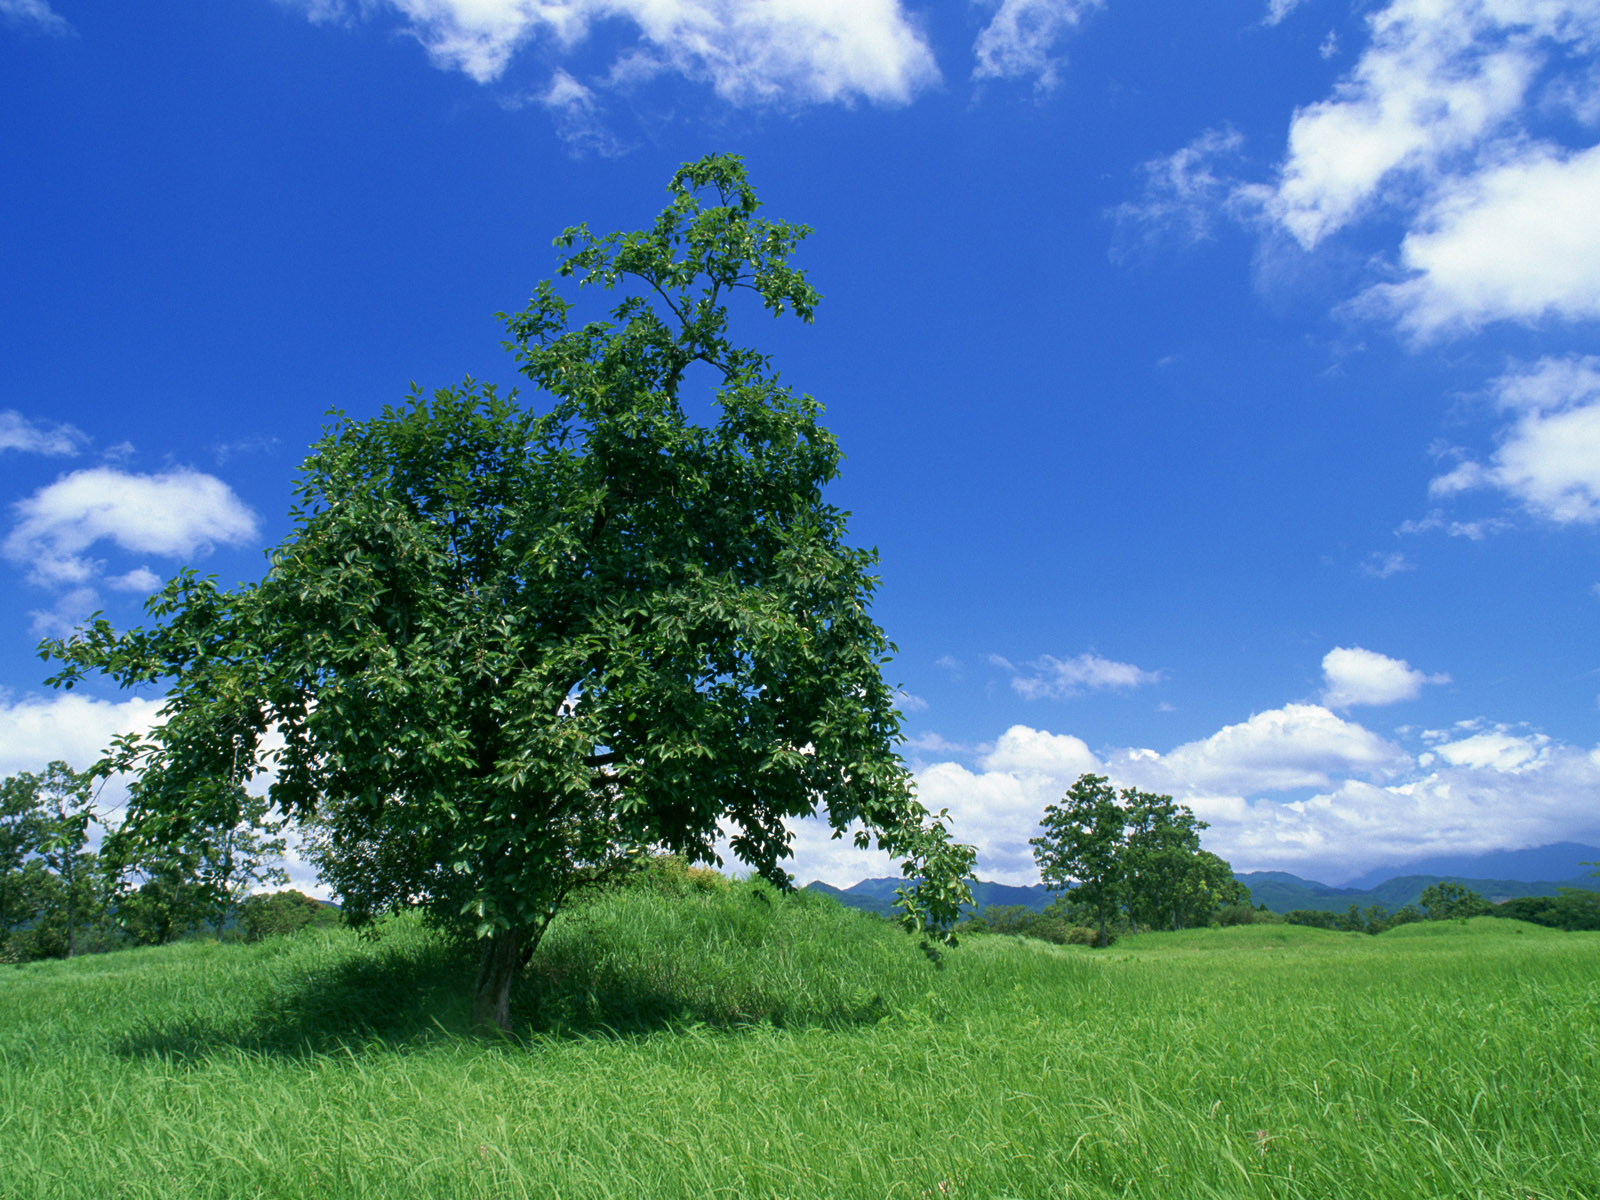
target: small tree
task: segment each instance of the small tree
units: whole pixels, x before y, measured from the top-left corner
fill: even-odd
[[[211,906],[211,922],[220,941],[227,924],[245,900],[258,885],[287,883],[289,877],[280,864],[287,843],[281,835],[282,822],[270,819],[266,797],[249,794],[242,786],[231,789],[231,803],[226,805],[215,824],[199,832],[197,879]]]
[[[1048,805],[1040,823],[1042,834],[1030,840],[1044,885],[1051,891],[1072,893],[1074,899],[1090,908],[1099,924],[1099,945],[1107,945],[1107,920],[1118,911],[1123,896],[1126,876],[1123,855],[1125,815],[1107,778],[1085,773],[1069,788],[1060,804]]]
[[[36,887],[25,869],[45,840],[47,823],[37,775],[23,773],[0,780],[0,949],[4,948],[17,931],[37,917]]]
[[[209,783],[239,784],[255,769],[269,728],[284,739],[270,796],[277,811],[316,827],[318,864],[353,922],[416,903],[438,924],[483,945],[472,997],[475,1023],[509,1027],[509,989],[556,912],[577,892],[614,876],[651,845],[710,862],[725,828],[733,853],[782,886],[792,820],[825,810],[833,829],[904,859],[906,920],[945,934],[960,913],[974,856],[915,800],[896,747],[899,720],[881,669],[893,647],[869,616],[874,555],[846,544],[845,515],[822,496],[842,458],[815,401],[780,385],[765,356],[730,340],[729,298],[743,295],[809,322],[819,295],[787,260],[808,229],[765,219],[739,159],[722,156],[686,165],[672,177],[670,206],[646,230],[599,236],[580,226],[562,234],[560,275],[621,296],[607,320],[572,326],[571,303],[546,282],[506,325],[521,371],[550,401],[539,413],[470,380],[364,422],[337,421],[303,464],[292,535],[274,552],[266,579],[230,592],[183,571],[147,604],[156,626],[119,635],[104,621],[44,650],[61,661],[60,686],[99,671],[126,685],[171,680],[163,723],[146,736],[120,739],[100,768],[141,774],[125,825],[155,845],[180,844],[205,822]],[[710,423],[692,421],[686,386],[710,378]]]
[[[87,849],[94,777],[90,772],[77,773],[64,762],[56,761],[49,764],[38,785],[44,816],[44,834],[39,849],[42,860],[60,882],[60,919],[65,933],[65,956],[70,958],[76,953],[78,926],[86,918],[92,918],[94,901],[98,891],[95,855]]]
[[[1488,914],[1494,912],[1494,906],[1480,894],[1459,883],[1442,881],[1430,885],[1423,890],[1417,902],[1429,920],[1455,919]]]
[[[292,934],[306,928],[323,927],[339,923],[339,911],[296,890],[285,890],[270,894],[257,893],[246,898],[240,907],[240,921],[248,941],[258,941],[266,937]]]

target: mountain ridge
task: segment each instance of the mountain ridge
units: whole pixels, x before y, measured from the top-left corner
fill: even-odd
[[[1343,911],[1353,904],[1362,909],[1376,903],[1392,911],[1416,902],[1428,885],[1445,882],[1461,884],[1496,902],[1524,896],[1555,896],[1564,887],[1600,889],[1600,881],[1579,864],[1600,860],[1600,848],[1576,843],[1556,843],[1545,848],[1440,859],[1444,862],[1477,862],[1505,866],[1571,863],[1579,869],[1572,876],[1549,878],[1519,878],[1514,875],[1492,877],[1450,872],[1408,871],[1386,877],[1371,885],[1365,882],[1378,872],[1371,872],[1344,886],[1329,885],[1281,871],[1236,872],[1235,877],[1250,889],[1252,901],[1280,914],[1298,909]],[[896,890],[907,882],[896,876],[863,880],[843,889],[816,880],[805,887],[828,895],[849,906],[881,914],[892,913]],[[1055,898],[1041,883],[1023,887],[976,879],[973,890],[976,909],[1017,904],[1040,912]]]

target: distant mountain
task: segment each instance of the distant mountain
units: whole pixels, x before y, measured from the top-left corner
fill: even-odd
[[[1457,882],[1496,902],[1523,896],[1554,896],[1561,887],[1600,888],[1600,880],[1583,874],[1556,880],[1529,880],[1514,878],[1489,878],[1451,873],[1417,873],[1389,878],[1371,887],[1335,887],[1282,872],[1268,871],[1237,874],[1236,878],[1250,889],[1252,903],[1265,905],[1273,912],[1283,913],[1299,909],[1344,912],[1352,903],[1362,908],[1378,903],[1391,911],[1416,902],[1426,887],[1439,882]],[[806,885],[806,889],[829,895],[848,906],[884,915],[893,913],[895,891],[907,881],[896,876],[864,880],[844,890],[819,881]],[[1017,905],[1041,912],[1053,899],[1043,885],[1020,887],[979,880],[973,886],[976,908]],[[1578,846],[1575,852],[1600,858],[1600,849]]]
[[[1266,905],[1270,911],[1281,913],[1302,909],[1342,912],[1353,903],[1362,909],[1374,903],[1393,910],[1416,902],[1427,887],[1440,882],[1459,883],[1495,902],[1523,896],[1554,896],[1562,886],[1585,887],[1600,882],[1582,878],[1552,881],[1534,881],[1480,878],[1451,874],[1414,874],[1390,878],[1374,887],[1334,887],[1281,872],[1248,872],[1235,876],[1250,889],[1252,903]]]
[[[848,906],[885,915],[893,913],[896,890],[906,884],[905,878],[887,877],[864,880],[844,890],[819,881],[806,885],[806,889],[831,896]],[[1019,905],[1041,912],[1051,901],[1052,897],[1041,884],[1023,887],[978,880],[972,886],[977,909],[993,906]]]
[[[1600,862],[1600,847],[1570,842],[1563,842],[1514,851],[1495,851],[1472,855],[1444,855],[1414,860],[1392,867],[1375,870],[1348,881],[1345,886],[1353,888],[1374,888],[1396,877],[1423,875],[1532,882],[1536,881],[1576,879],[1595,869],[1582,864]],[[1593,880],[1593,886],[1600,887],[1600,880]]]

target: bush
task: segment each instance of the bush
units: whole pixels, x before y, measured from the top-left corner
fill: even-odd
[[[1069,929],[1065,944],[1095,946],[1099,940],[1099,932],[1097,928],[1086,926],[1077,926]],[[1116,941],[1116,935],[1108,929],[1107,934],[1107,946]]]
[[[1544,926],[1569,931],[1600,931],[1600,892],[1582,889],[1563,888],[1557,897],[1522,897],[1509,900],[1497,906],[1490,915],[1523,920]]]
[[[1257,922],[1261,915],[1247,903],[1236,903],[1227,905],[1219,909],[1216,915],[1216,920],[1219,925],[1226,927],[1253,924]]]
[[[731,889],[732,881],[712,868],[695,864],[678,855],[655,855],[646,860],[643,870],[643,884],[667,896],[683,896],[696,893],[726,894]]]
[[[323,927],[339,923],[340,911],[292,889],[272,894],[259,894],[248,897],[241,906],[239,917],[247,940],[253,942],[272,936],[290,935],[309,927]]]

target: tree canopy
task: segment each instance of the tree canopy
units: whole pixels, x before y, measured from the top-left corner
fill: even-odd
[[[270,767],[272,805],[311,830],[321,871],[357,922],[396,906],[421,905],[438,924],[484,942],[473,1015],[505,1026],[511,977],[531,956],[550,918],[575,891],[613,876],[649,846],[710,863],[724,833],[735,856],[783,885],[791,819],[824,812],[833,829],[905,860],[907,921],[948,931],[963,901],[974,855],[916,801],[897,751],[900,721],[881,671],[893,648],[869,615],[875,554],[846,543],[846,515],[823,497],[843,457],[814,400],[781,384],[765,355],[730,340],[730,305],[743,296],[809,323],[820,296],[788,258],[810,230],[765,217],[738,158],[718,155],[683,166],[670,181],[670,204],[646,230],[598,235],[581,225],[559,236],[559,276],[615,296],[607,319],[573,323],[574,303],[545,281],[520,313],[502,316],[519,369],[544,401],[538,409],[471,379],[359,421],[339,415],[302,465],[291,532],[262,580],[229,590],[185,570],[148,602],[152,626],[120,634],[102,619],[43,650],[63,665],[52,681],[64,687],[95,671],[128,686],[167,681],[164,721],[147,735],[119,738],[98,770],[134,772],[127,835],[175,843],[237,804],[237,784]],[[692,420],[687,387],[710,378],[710,420]]]
[[[1087,773],[1078,778],[1059,803],[1048,805],[1040,821],[1041,833],[1030,842],[1046,888],[1070,894],[1072,901],[1092,913],[1099,924],[1099,943],[1106,944],[1109,919],[1124,911],[1134,927],[1167,925],[1174,930],[1208,918],[1218,906],[1248,898],[1226,861],[1200,848],[1199,833],[1208,826],[1171,797],[1124,787],[1119,794],[1105,777]]]

